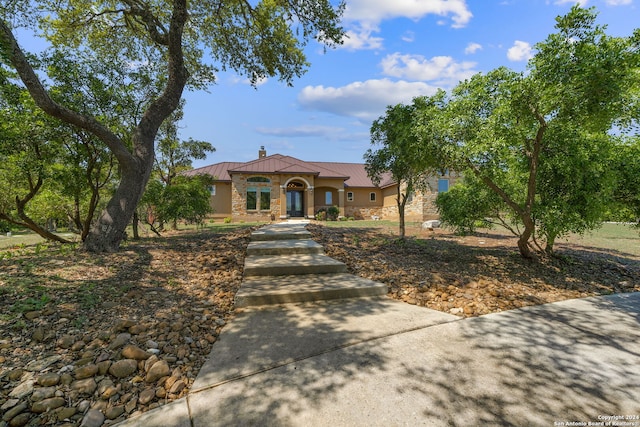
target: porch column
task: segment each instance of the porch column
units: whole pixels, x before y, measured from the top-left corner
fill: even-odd
[[[307,189],[307,198],[306,196],[307,201],[306,206],[307,204],[307,213],[306,217],[312,220],[315,216],[314,212],[315,212],[314,186],[309,186]]]
[[[281,185],[280,188],[281,189],[280,194],[280,215],[279,219],[287,219],[287,192],[286,185]]]
[[[338,189],[338,201],[339,213],[339,217],[344,217],[345,215],[345,203],[344,199],[345,195],[344,193],[345,191],[343,187],[342,189]]]

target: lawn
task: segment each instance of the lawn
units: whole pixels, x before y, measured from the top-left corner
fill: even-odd
[[[640,230],[630,225],[615,223],[604,223],[601,228],[592,231],[583,235],[572,234],[564,238],[557,239],[556,245],[560,246],[568,244],[579,246],[593,250],[597,248],[617,251],[634,255],[640,257]],[[363,220],[361,221],[331,221],[321,222],[322,225],[333,228],[369,228],[380,229],[389,234],[398,234],[398,222],[384,220],[374,221]],[[407,222],[406,227],[407,236],[419,238],[430,236],[430,232],[421,229],[420,223],[414,222]],[[490,235],[510,237],[510,233],[506,229],[497,227],[493,229],[479,229],[477,235],[481,236],[486,234]]]

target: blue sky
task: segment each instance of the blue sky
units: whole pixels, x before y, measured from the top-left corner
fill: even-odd
[[[518,71],[524,70],[535,45],[554,31],[555,17],[568,13],[575,0],[346,0],[347,8],[343,22],[348,35],[343,46],[326,51],[314,41],[309,42],[306,52],[310,66],[306,74],[289,87],[273,78],[261,82],[257,89],[251,87],[245,77],[229,73],[218,73],[217,83],[206,92],[186,92],[185,118],[181,123],[181,137],[210,141],[217,149],[207,159],[194,162],[195,167],[225,161],[248,161],[257,158],[259,146],[265,146],[268,154],[278,153],[312,161],[362,162],[363,155],[370,146],[369,130],[373,120],[384,114],[386,106],[401,103],[410,103],[414,96],[433,94],[439,88],[449,90],[460,81],[478,72],[486,72],[503,65]],[[610,35],[629,36],[640,21],[640,0],[584,0],[578,2],[585,7],[595,6],[599,12],[598,23],[607,25]]]
[[[209,92],[188,93],[181,136],[210,141],[217,149],[205,160],[193,163],[197,167],[224,161],[247,161],[255,159],[260,146],[265,146],[268,154],[277,153],[311,161],[363,162],[362,156],[370,146],[369,131],[372,121],[383,114],[387,105],[410,102],[414,96],[433,94],[437,88],[449,89],[477,72],[486,72],[500,66],[506,66],[517,71],[524,70],[535,45],[554,31],[555,17],[567,13],[576,0],[347,0],[347,10],[343,24],[349,36],[342,47],[324,52],[320,45],[312,41],[306,51],[311,65],[307,73],[290,88],[273,78],[263,82],[254,90],[242,76],[221,73]],[[599,12],[598,23],[608,25],[608,35],[629,36],[640,21],[639,0],[590,0],[579,2],[584,7],[595,6]]]

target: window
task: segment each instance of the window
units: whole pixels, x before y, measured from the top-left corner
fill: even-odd
[[[247,210],[256,210],[257,208],[257,188],[253,187],[249,187],[248,189],[247,187]]]
[[[325,194],[325,204],[328,205],[332,205],[332,192],[330,191],[326,191]]]
[[[247,182],[258,183],[270,183],[271,181],[271,180],[265,177],[251,177],[247,179]]]
[[[438,192],[444,192],[448,191],[449,187],[449,180],[447,179],[439,179],[438,182]]]
[[[210,191],[211,196],[215,196],[216,194],[216,185],[212,185],[208,187],[209,193]]]
[[[375,192],[371,192],[370,195],[370,200],[371,202],[375,202],[376,200],[376,194]]]
[[[262,188],[260,194],[260,209],[263,210],[269,210],[270,208],[270,202],[271,198],[270,193],[270,189],[266,188]]]
[[[247,210],[258,210],[258,206],[260,210],[269,210],[270,208],[271,195],[270,194],[270,188],[265,188],[247,187]]]
[[[352,192],[347,192],[347,201],[351,201],[350,202],[354,201],[354,193]]]

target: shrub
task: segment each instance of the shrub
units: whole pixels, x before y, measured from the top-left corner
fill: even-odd
[[[325,208],[321,208],[316,212],[315,219],[319,221],[325,221],[327,218],[327,212]]]
[[[332,206],[327,209],[327,216],[328,220],[335,221],[337,220],[340,212],[338,207],[336,206]]]
[[[232,218],[230,217],[225,217],[224,219],[224,223],[227,224],[232,222]]]

